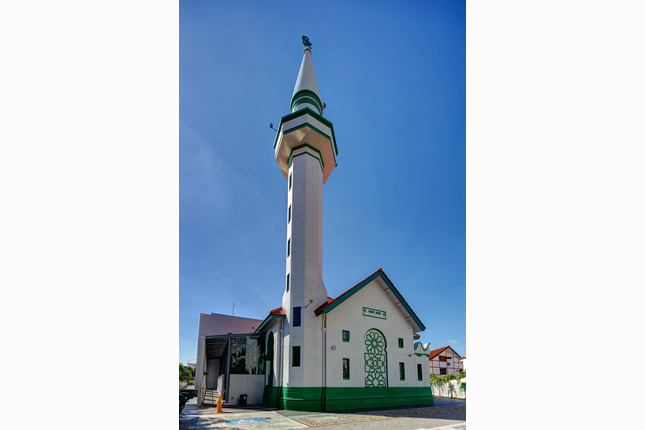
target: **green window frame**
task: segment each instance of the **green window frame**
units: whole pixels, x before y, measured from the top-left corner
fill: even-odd
[[[293,346],[292,349],[292,367],[300,367],[301,365],[301,356],[300,351],[301,353],[301,347],[299,346]]]
[[[422,364],[417,364],[418,377],[418,381],[423,381],[423,377]]]
[[[350,332],[347,330],[343,330],[342,333],[342,341],[345,342],[349,342],[350,338]]]
[[[400,376],[400,380],[405,380],[405,367],[403,362],[400,362],[399,365]]]
[[[404,343],[403,338],[398,338],[398,344],[399,348],[404,348]]]
[[[289,191],[291,190],[292,182],[292,172],[289,177]]]
[[[289,282],[290,274],[287,274],[286,283],[286,292],[289,292]]]
[[[343,380],[349,380],[350,378],[350,364],[349,366],[350,360],[347,358],[343,358],[343,365],[342,369],[343,375]]]
[[[288,239],[287,250],[287,257],[291,256],[290,255],[290,239]]]
[[[301,307],[293,307],[292,310],[292,323],[293,327],[299,327],[301,326],[302,318]]]
[[[291,217],[291,205],[289,205],[288,212],[288,223],[290,223]]]

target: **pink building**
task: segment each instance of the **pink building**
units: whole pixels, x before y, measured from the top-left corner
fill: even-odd
[[[430,351],[429,361],[430,359],[430,372],[439,376],[451,374],[458,374],[464,369],[461,356],[454,351],[450,346],[440,348]]]

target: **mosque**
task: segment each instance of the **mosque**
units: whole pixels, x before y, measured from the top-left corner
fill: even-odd
[[[196,389],[198,393],[198,405],[202,406],[208,392],[220,394],[227,405],[264,404],[282,409],[315,411],[434,404],[430,381],[429,346],[415,341],[425,327],[403,296],[382,269],[377,270],[337,297],[329,297],[322,277],[322,221],[323,187],[337,164],[338,149],[332,122],[323,117],[324,105],[321,99],[312,60],[311,42],[303,35],[305,50],[290,105],[290,113],[282,117],[274,141],[275,158],[286,182],[288,196],[286,224],[286,262],[282,305],[270,311],[264,320],[242,319],[220,315],[201,315],[198,345]],[[212,328],[205,328],[210,317]]]

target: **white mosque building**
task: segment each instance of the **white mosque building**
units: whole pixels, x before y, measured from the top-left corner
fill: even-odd
[[[290,104],[290,113],[281,118],[274,144],[276,161],[286,181],[288,200],[286,223],[286,264],[282,305],[269,312],[264,321],[249,320],[247,332],[231,333],[213,330],[208,335],[200,328],[197,363],[198,376],[196,380],[200,406],[208,389],[219,392],[227,404],[265,404],[282,409],[316,411],[430,404],[434,402],[429,379],[429,346],[414,341],[425,327],[401,294],[381,268],[335,298],[328,297],[322,274],[322,222],[323,187],[337,164],[337,144],[332,123],[323,116],[323,107],[312,61],[311,46],[307,38],[302,37],[306,47]]]

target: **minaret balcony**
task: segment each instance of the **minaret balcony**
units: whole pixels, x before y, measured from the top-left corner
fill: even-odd
[[[293,156],[305,151],[314,157],[319,159],[323,173],[323,185],[336,165],[336,156],[338,152],[332,123],[311,109],[307,107],[282,117],[274,144],[275,156],[276,160],[286,180],[288,179],[289,166],[292,160]]]

